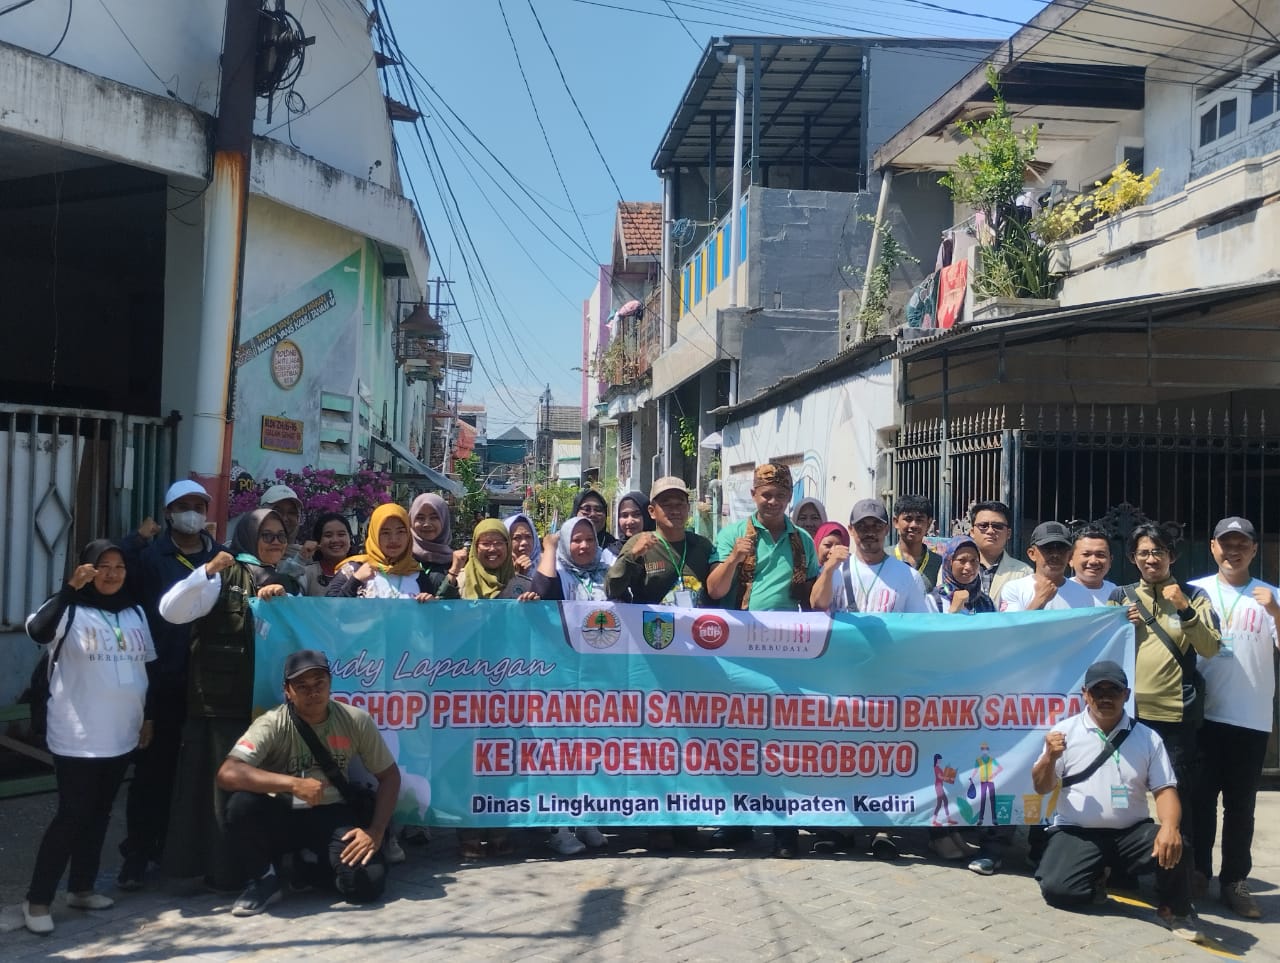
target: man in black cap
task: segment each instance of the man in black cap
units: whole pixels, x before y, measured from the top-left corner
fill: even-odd
[[[1067,526],[1055,521],[1040,523],[1033,531],[1027,553],[1035,568],[1032,574],[1005,583],[1000,595],[999,610],[1011,612],[1094,607],[1094,598],[1082,585],[1066,578],[1067,565],[1071,555],[1073,540]]]
[[[331,671],[324,653],[304,649],[287,656],[284,672],[285,703],[259,717],[238,741],[217,772],[217,786],[231,794],[225,807],[228,838],[237,850],[249,883],[232,908],[233,916],[258,915],[282,896],[277,864],[284,852],[294,852],[294,883],[301,879],[302,863],[315,866],[315,876],[330,881],[349,902],[367,902],[379,898],[385,885],[385,865],[380,849],[400,791],[399,768],[367,711],[330,699]],[[360,802],[346,781],[348,765],[356,755],[378,782],[371,817],[356,810]],[[318,759],[310,743],[320,747],[329,759]]]
[[[882,501],[868,498],[857,501],[851,512],[849,526],[852,550],[841,545],[833,546],[811,593],[810,607],[818,611],[845,611],[867,613],[910,612],[915,613],[928,612],[925,583],[914,567],[886,554],[884,542],[889,530],[889,515]]]
[[[1045,796],[1061,788],[1047,847],[1036,872],[1046,903],[1062,908],[1085,906],[1104,897],[1107,870],[1137,875],[1155,871],[1159,921],[1179,936],[1197,943],[1205,940],[1190,900],[1190,856],[1179,830],[1181,810],[1173,768],[1159,734],[1128,716],[1124,708],[1130,694],[1126,672],[1114,661],[1100,661],[1088,668],[1082,688],[1086,709],[1052,729],[1045,737],[1045,748],[1031,769],[1035,792]],[[1148,817],[1147,792],[1154,794],[1159,827]]]

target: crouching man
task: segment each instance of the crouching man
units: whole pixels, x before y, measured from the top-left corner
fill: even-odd
[[[1204,939],[1190,901],[1189,855],[1179,830],[1181,809],[1172,766],[1159,734],[1128,716],[1124,708],[1130,692],[1124,670],[1114,662],[1101,660],[1087,670],[1082,694],[1088,708],[1046,734],[1045,748],[1031,770],[1036,793],[1050,794],[1061,781],[1062,790],[1047,845],[1036,875],[1047,903],[1066,908],[1105,900],[1105,871],[1110,870],[1135,876],[1155,871],[1159,921],[1177,935],[1197,943]],[[1146,797],[1148,790],[1154,795],[1159,827],[1149,818]]]
[[[227,833],[250,883],[231,909],[234,916],[256,915],[281,898],[282,884],[277,872],[281,855],[294,853],[294,884],[324,883],[335,887],[350,903],[369,902],[380,897],[385,886],[385,864],[380,849],[399,794],[399,768],[367,711],[330,700],[330,668],[323,652],[304,650],[290,654],[284,664],[285,703],[259,717],[237,742],[217,772],[217,785],[230,794],[226,806]],[[357,756],[379,783],[373,799],[353,789],[346,779],[349,762]]]

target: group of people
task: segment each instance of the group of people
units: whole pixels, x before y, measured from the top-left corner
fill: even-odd
[[[1035,785],[1070,775],[1100,741],[1116,753],[1114,767],[1072,782],[1048,832],[1031,841],[1045,898],[1058,905],[1089,901],[1104,879],[1158,870],[1163,917],[1173,930],[1196,933],[1190,899],[1209,885],[1219,796],[1224,806],[1220,892],[1224,904],[1246,918],[1261,915],[1247,887],[1255,801],[1269,732],[1279,605],[1275,588],[1250,577],[1258,536],[1247,519],[1224,518],[1213,534],[1218,571],[1185,586],[1169,576],[1178,546],[1159,526],[1136,527],[1127,546],[1141,579],[1121,588],[1106,580],[1113,561],[1107,533],[1046,521],[1033,528],[1023,563],[1008,551],[1012,513],[1002,502],[977,502],[969,513],[969,533],[954,536],[939,555],[925,541],[935,518],[929,499],[903,494],[890,514],[876,498],[859,500],[846,525],[828,520],[822,502],[805,498],[789,513],[795,487],[787,466],[769,463],[755,469],[751,492],[756,511],[722,529],[714,542],[689,530],[690,496],[683,479],[669,476],[619,499],[612,533],[607,502],[597,490],[582,491],[568,520],[542,538],[527,514],[478,523],[466,548],[454,549],[449,505],[434,493],[375,509],[360,553],[345,516],[325,515],[300,539],[301,501],[283,485],[265,493],[262,507],[240,519],[225,550],[205,530],[209,496],[195,481],[177,481],[167,493],[163,525],[147,525],[122,543],[93,542],[65,586],[28,619],[28,633],[51,650],[48,738],[60,785],[58,811],[41,845],[23,914],[33,932],[51,932],[53,894],[69,861],[69,905],[92,910],[112,905],[111,897],[93,891],[110,808],[130,760],[134,763],[118,886],[136,889],[153,861],[174,877],[202,876],[216,890],[241,891],[232,912],[252,916],[280,898],[279,858],[294,852],[294,877],[324,879],[353,901],[377,898],[387,860],[404,859],[391,819],[400,773],[366,713],[329,699],[329,667],[323,653],[295,653],[283,670],[284,705],[252,721],[254,634],[249,600],[292,595],[412,599],[592,600],[734,609],[961,615],[1123,605],[1137,637],[1136,722],[1123,713],[1129,684],[1118,665],[1094,666],[1085,682],[1086,713],[1048,734]],[[751,827],[721,826],[707,841],[690,829],[656,829],[652,846],[737,845],[752,837]],[[504,830],[463,830],[457,836],[463,859],[509,855],[514,849]],[[551,849],[569,856],[606,843],[598,827],[552,830]],[[943,858],[972,857],[977,847],[944,824],[932,830],[931,846]],[[798,828],[774,830],[774,855],[799,855]],[[1146,821],[1145,789],[1155,792],[1161,828],[1123,835]],[[870,846],[878,857],[897,855],[891,835],[876,832]],[[850,836],[828,831],[814,849],[848,849]],[[426,836],[422,827],[404,827],[405,838]],[[1080,799],[1107,789],[1107,800]],[[970,866],[991,873],[991,859]]]

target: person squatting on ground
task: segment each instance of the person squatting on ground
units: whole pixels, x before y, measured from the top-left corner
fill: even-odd
[[[237,740],[216,773],[217,786],[227,794],[225,816],[229,845],[248,883],[230,912],[237,917],[257,915],[282,897],[281,860],[286,853],[292,853],[294,888],[331,884],[350,903],[366,903],[378,899],[385,889],[386,866],[380,851],[400,791],[400,769],[367,711],[330,699],[331,669],[323,652],[303,649],[286,657],[283,674],[285,703],[260,716]],[[357,795],[346,779],[352,758],[358,758],[378,782],[373,800]]]
[[[93,890],[112,807],[133,751],[150,743],[152,726],[143,714],[147,684],[146,663],[156,658],[146,616],[126,587],[125,555],[117,544],[102,539],[87,544],[69,581],[25,621],[31,640],[49,648],[49,697],[47,707],[47,743],[53,758],[58,794],[57,812],[41,840],[22,912],[27,930],[45,936],[55,929],[50,909],[60,878],[70,864],[67,905],[75,909],[98,910],[112,907],[114,900]]]

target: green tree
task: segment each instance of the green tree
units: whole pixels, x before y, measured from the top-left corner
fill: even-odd
[[[458,517],[455,521],[455,531],[463,532],[469,537],[470,532],[487,511],[488,499],[484,489],[484,482],[480,474],[481,464],[478,456],[473,454],[465,458],[455,460],[455,471],[463,485],[465,490],[458,504]]]

